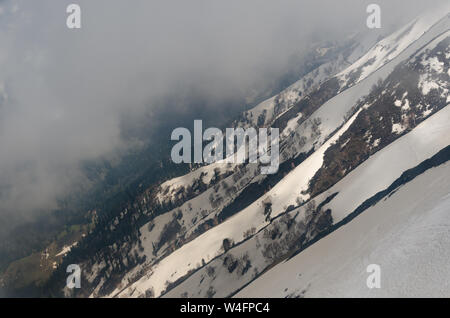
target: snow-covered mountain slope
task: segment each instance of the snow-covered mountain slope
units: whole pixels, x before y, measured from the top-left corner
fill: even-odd
[[[351,123],[350,119],[344,127],[320,149],[307,159],[296,169],[296,173],[292,173],[264,196],[260,198],[247,208],[228,220],[218,225],[212,230],[206,232],[191,242],[188,243],[165,258],[152,269],[153,273],[152,277],[146,277],[135,283],[130,289],[135,293],[143,293],[150,288],[154,289],[155,295],[159,295],[167,287],[165,284],[168,279],[175,281],[183,276],[190,271],[199,267],[200,261],[207,262],[222,253],[223,240],[227,238],[234,242],[239,242],[245,239],[246,232],[255,232],[267,225],[268,221],[263,212],[267,203],[276,200],[279,205],[274,206],[271,217],[275,217],[279,213],[283,212],[286,208],[281,205],[288,201],[287,197],[295,195],[292,191],[292,187],[302,181],[305,188],[309,179],[313,174],[321,165],[321,158],[325,149],[343,133]]]
[[[385,188],[395,180],[398,176],[398,172],[404,171],[413,167],[420,162],[433,155],[441,149],[450,144],[450,107],[447,106],[400,139],[379,151],[331,188],[314,199],[319,203],[334,193],[338,193],[330,202],[324,205],[324,209],[331,209],[334,222],[337,223],[347,216],[347,214],[355,209],[368,198]]]
[[[450,253],[448,247],[450,243],[450,162],[430,169],[358,216],[353,220],[317,242],[290,260],[274,267],[236,295],[238,297],[450,297],[450,269],[448,265],[450,261]],[[366,282],[369,275],[366,270],[370,264],[380,265],[381,288],[368,288]]]
[[[403,171],[418,163],[448,144],[450,141],[447,136],[449,131],[448,123],[448,108],[445,108],[437,115],[420,125],[405,137],[382,149],[337,185],[314,199],[317,204],[324,204],[323,210],[331,208],[333,220],[338,221],[348,214],[366,199],[389,184]],[[285,210],[287,206],[293,204],[295,198],[305,186],[307,180],[311,179],[311,166],[306,163],[317,157],[318,167],[322,165],[322,156],[321,149],[329,147],[328,141],[324,146],[309,157],[267,194],[271,200],[272,217]],[[444,64],[448,66],[448,61],[444,56],[448,49],[447,33],[445,33],[421,50],[412,56],[412,60],[419,59],[416,63],[428,65],[427,61],[431,60],[442,66],[440,70],[430,71],[428,66],[414,75],[418,78],[423,70],[426,74],[439,76],[447,73]],[[445,105],[448,97],[448,77],[440,90],[436,90],[440,97],[441,101],[435,100],[432,106]],[[388,112],[395,113],[395,95],[406,96],[404,91],[396,92],[403,85],[394,85],[393,79],[389,78],[387,82],[395,86],[389,99],[393,109]],[[371,99],[371,109],[364,102],[364,113],[375,112],[377,121],[382,118],[375,109],[379,106]],[[417,121],[427,117],[427,110],[417,109]],[[177,290],[168,294],[172,295],[185,293],[190,289],[184,289],[182,283]],[[213,286],[214,291],[220,290],[220,294],[224,297],[223,291],[232,292],[229,288]],[[384,136],[389,138],[392,134],[391,129],[395,124],[390,123]],[[430,108],[429,101],[426,96],[421,96],[420,102]],[[370,147],[373,148],[373,142],[380,144],[382,138],[371,141]],[[204,281],[206,276],[199,273],[194,275]],[[335,193],[339,194],[326,203],[322,203]],[[387,102],[389,98],[383,98],[377,103],[382,104]],[[254,209],[255,213],[263,209],[262,203],[259,208]],[[259,249],[253,247],[247,248],[246,252]],[[389,87],[379,89],[387,94]],[[238,247],[240,255],[248,255],[241,252],[242,248]],[[358,113],[347,123],[351,124]],[[229,282],[232,278],[227,276],[225,281]],[[407,79],[400,78],[399,84]],[[372,128],[376,124],[370,124],[368,128]],[[242,283],[246,278],[239,277]],[[364,135],[372,131],[367,129]],[[348,139],[342,144],[349,144]],[[281,199],[276,197],[281,192]],[[409,92],[413,96],[413,88]],[[332,156],[330,160],[334,160],[336,156]],[[366,119],[368,115],[361,114]],[[255,255],[250,260],[255,261]],[[329,141],[335,142],[334,137]],[[257,268],[261,269],[261,262]],[[435,57],[433,52],[440,56]],[[401,104],[406,104],[405,99]],[[410,107],[414,107],[412,101]],[[397,149],[392,152],[391,148]],[[420,88],[416,86],[415,91]],[[239,214],[244,214],[245,210]]]
[[[255,232],[264,227],[268,223],[263,214],[265,204],[270,203],[272,212],[271,217],[275,217],[286,210],[289,205],[294,205],[302,190],[307,190],[309,182],[317,170],[322,166],[324,151],[330,147],[347,130],[360,112],[356,112],[341,129],[320,148],[304,161],[264,196],[232,218],[207,232],[191,243],[187,244],[165,259],[163,264],[159,264],[153,277],[157,279],[165,276],[158,271],[159,266],[163,266],[164,270],[173,266],[172,274],[178,273],[172,276],[176,279],[183,277],[183,264],[190,265],[201,258],[205,263],[219,253],[225,238],[235,242],[241,242],[248,231]],[[336,209],[339,213],[349,213],[371,195],[389,184],[405,170],[425,159],[430,155],[450,143],[448,136],[450,130],[448,124],[448,106],[439,113],[426,121],[399,141],[383,149],[372,158],[363,164],[359,172],[376,173],[378,179],[361,184],[362,180],[372,180],[374,179],[360,178],[349,182],[362,192],[361,196],[355,196],[354,186],[347,192],[356,205],[331,209],[333,218],[337,218],[333,213]],[[149,288],[153,288],[157,296],[161,289],[155,289],[158,284],[151,277],[141,283],[137,282],[134,291],[139,291],[142,287],[141,293]],[[344,192],[343,199],[339,195],[331,200],[330,207],[336,202],[353,202]],[[376,166],[376,170],[365,169],[366,164],[370,166],[374,162],[382,163],[383,167]],[[339,190],[332,189],[322,196],[323,200]],[[396,162],[402,153],[406,155],[405,159],[399,163]],[[183,289],[181,284],[177,290],[183,290],[180,295],[190,289]],[[213,289],[222,291],[230,290],[223,287]],[[392,169],[386,169],[390,162],[394,163]],[[187,251],[199,251],[200,256]],[[408,151],[412,152],[416,156],[409,156]],[[411,148],[409,144],[414,144],[417,148]],[[195,265],[186,271],[195,269]],[[319,196],[317,203],[322,201]],[[392,152],[391,148],[398,149]],[[250,261],[255,259],[249,256]],[[393,155],[394,161],[390,160]],[[201,277],[201,273],[196,276]],[[229,287],[231,285],[227,279]]]
[[[321,65],[284,90],[279,94],[268,99],[243,114],[243,118],[238,122],[237,126],[249,127],[262,126],[266,126],[282,115],[299,101],[303,97],[307,95],[319,87],[324,82],[345,66],[344,58],[341,54],[335,59]]]
[[[117,231],[126,219],[137,231],[102,249],[81,265],[87,273],[91,296],[134,297],[153,296],[230,296],[261,273],[306,245],[349,214],[371,196],[387,187],[406,170],[418,164],[450,143],[448,95],[449,90],[450,26],[449,10],[435,14],[422,16],[371,48],[364,56],[354,53],[362,48],[355,44],[347,51],[343,51],[276,96],[248,111],[236,122],[236,126],[269,126],[281,128],[280,149],[281,163],[279,172],[271,176],[261,175],[257,164],[233,165],[217,163],[199,168],[186,175],[165,182],[151,189],[104,228],[107,233]],[[335,74],[356,60],[353,64],[337,76]]]
[[[177,198],[183,188],[189,186],[193,185],[196,181],[201,180],[206,184],[210,184],[214,179],[232,172],[235,166],[231,164],[227,165],[222,162],[217,162],[197,169],[193,171],[188,174],[175,178],[169,180],[165,182],[160,185],[160,189],[157,194],[157,198],[160,203],[175,201],[180,198]]]
[[[447,15],[450,9],[450,5],[448,8],[437,8],[425,13],[410,23],[391,35],[379,42],[357,61],[350,66],[338,75],[341,81],[345,82],[344,87],[348,87],[359,82],[387,63],[395,58],[409,46],[419,39],[425,33],[438,21]]]
[[[432,40],[441,35],[450,29],[450,18],[447,16],[441,19],[429,29],[425,29],[423,35],[417,40],[408,46],[405,50],[394,56],[390,56],[391,59],[389,63],[385,63],[381,67],[373,69],[370,75],[365,76],[364,80],[357,83],[355,85],[339,94],[334,98],[329,100],[312,115],[310,119],[320,119],[321,141],[325,138],[340,125],[348,112],[351,111],[351,107],[357,104],[358,100],[369,94],[374,85],[378,82],[387,78],[394,70],[398,65],[408,59],[425,45],[429,44]],[[305,136],[308,129],[303,127],[299,127],[300,134]]]
[[[294,249],[297,240],[303,236],[313,238],[308,231],[313,231],[319,222],[312,217],[310,213],[321,213],[321,211],[329,211],[329,226],[338,222],[351,213],[366,200],[389,186],[406,170],[413,168],[426,159],[434,155],[440,150],[450,144],[450,107],[447,106],[421,124],[412,131],[378,152],[358,167],[327,192],[316,197],[307,204],[291,211],[259,233],[254,237],[213,262],[190,278],[167,295],[172,296],[180,296],[185,293],[192,297],[196,296],[193,291],[203,293],[211,288],[216,291],[218,297],[228,296],[243,286],[275,261],[281,259]],[[231,255],[232,259],[249,261],[252,266],[252,270],[240,275],[223,269],[226,257]],[[215,270],[214,276],[207,274],[212,266]],[[206,288],[195,288],[192,286],[201,286],[200,281]],[[210,281],[202,282],[210,276]],[[198,294],[205,297],[207,294]],[[283,251],[285,246],[289,247]]]
[[[224,213],[225,207],[238,197],[246,197],[241,195],[242,189],[248,189],[250,185],[255,185],[258,191],[262,191],[271,186],[260,183],[266,176],[259,174],[259,166],[250,164],[239,166],[217,163],[201,167],[186,175],[165,182],[158,187],[154,191],[150,190],[144,197],[140,198],[134,207],[138,212],[153,218],[151,222],[140,228],[139,233],[140,238],[139,245],[131,249],[129,244],[124,244],[131,254],[138,252],[146,259],[144,266],[135,267],[124,276],[121,283],[112,294],[114,294],[130,281],[134,281],[136,277],[142,277],[142,268],[147,268],[169,254],[174,250],[222,221],[231,211],[238,211],[239,207],[233,207]],[[342,68],[346,65],[341,54],[337,54],[335,59],[324,64],[287,89],[280,93],[276,99],[278,107],[283,107],[287,109],[292,106],[291,97],[299,92],[300,86],[310,86],[312,90],[315,86],[314,81],[319,79],[318,75],[325,76],[335,73],[334,68]],[[107,271],[108,264],[104,262],[96,262],[87,267],[96,269],[91,272],[91,280],[95,285],[95,281]],[[112,227],[113,231],[122,219],[117,217]],[[234,123],[238,126],[247,126],[246,120]],[[117,252],[121,249],[119,243],[111,248]],[[353,49],[360,48],[357,44],[353,44]],[[347,48],[347,54],[353,52]],[[130,208],[122,214],[127,214]],[[272,122],[277,118],[271,118]],[[256,196],[252,192],[251,197]],[[197,262],[191,266],[197,266]],[[259,109],[260,105],[254,109]],[[275,107],[274,103],[271,107]]]

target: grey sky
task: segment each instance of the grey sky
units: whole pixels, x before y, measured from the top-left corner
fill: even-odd
[[[266,85],[270,77],[286,67],[290,57],[316,39],[338,39],[348,33],[365,29],[366,5],[375,1],[343,0],[287,1],[245,0],[182,0],[178,1],[124,0],[38,0],[2,0],[0,6],[0,213],[13,212],[23,216],[35,208],[52,207],[57,198],[83,179],[77,165],[83,160],[107,156],[126,146],[121,137],[121,119],[124,114],[137,118],[144,111],[149,111],[155,99],[175,93],[181,87],[195,87],[214,101],[235,94],[247,94],[252,88]],[[382,8],[382,23],[385,31],[406,22],[428,7],[445,1],[400,0],[378,1]],[[82,9],[82,29],[74,31],[65,28],[66,8],[69,3],[78,3]]]

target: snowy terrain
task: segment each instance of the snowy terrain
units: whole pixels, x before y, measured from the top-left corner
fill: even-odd
[[[368,52],[356,62],[342,72],[337,75],[346,82],[345,86],[352,85],[359,82],[396,57],[409,46],[421,37],[426,32],[438,21],[446,15],[450,9],[450,5],[448,8],[438,8],[425,13],[415,20],[396,32],[379,42]],[[356,78],[350,80],[353,74],[357,74]]]
[[[449,217],[450,205],[450,162],[441,166],[433,168],[402,187],[389,197],[365,211],[349,223],[343,226],[311,246],[290,260],[274,267],[236,295],[238,297],[417,297],[450,297],[450,269],[448,265],[450,261],[450,253],[448,247],[450,243],[450,221]],[[369,275],[366,271],[369,264],[378,264],[381,270],[381,288],[368,289],[366,282]]]
[[[330,209],[335,224],[352,212],[367,199],[386,188],[400,176],[402,172],[417,165],[435,154],[440,150],[450,144],[450,107],[447,107],[429,118],[411,132],[402,137],[392,144],[382,149],[353,171],[328,191],[314,198],[318,205],[333,193],[338,193],[330,202],[323,206],[323,210]],[[221,279],[220,272],[215,273],[215,277],[210,283],[218,293],[218,297],[228,296],[253,278],[253,272],[245,277],[233,275],[228,275],[225,270],[225,278]],[[252,262],[253,269],[257,268],[260,272],[269,265],[258,246],[263,239],[257,236],[232,250],[233,255],[243,255],[247,253]],[[167,295],[177,297],[188,291],[197,291],[201,292],[200,283],[208,277],[205,273],[206,269],[197,273],[170,293]],[[300,222],[304,222],[306,217],[305,206],[288,213]],[[280,186],[286,187],[279,192],[283,194],[296,192],[285,190],[294,187],[284,179]],[[223,268],[221,259],[209,265],[217,269]],[[244,219],[239,222],[233,223],[234,227],[242,226]],[[184,262],[179,259],[178,264]],[[275,192],[281,190],[274,188]],[[226,221],[222,227],[226,227]]]
[[[333,193],[339,192],[330,202],[323,207],[331,209],[334,222],[336,223],[340,221],[361,204],[365,200],[380,191],[388,187],[402,172],[411,168],[430,157],[446,146],[450,144],[450,108],[449,105],[422,123],[412,131],[376,153],[376,154],[353,171],[334,186],[314,199],[320,202]]]
[[[263,208],[264,201],[268,200],[272,202],[275,211],[279,213],[284,211],[283,206],[290,202],[295,203],[298,191],[292,191],[295,186],[300,190],[306,187],[309,180],[317,169],[321,166],[321,160],[324,150],[342,134],[351,123],[351,119],[329,141],[298,167],[281,182],[263,197],[238,214],[197,238],[191,242],[186,244],[165,258],[152,269],[153,273],[150,277],[146,277],[137,282],[130,289],[134,293],[144,293],[148,288],[153,288],[157,296],[164,290],[166,281],[173,281],[183,276],[190,270],[198,268],[202,259],[207,262],[216,256],[221,254],[222,243],[225,238],[229,238],[236,242],[241,242],[244,238],[244,233],[254,227],[257,230],[268,224],[263,214],[264,206]],[[271,216],[276,216],[276,213]]]
[[[116,297],[168,296],[215,297],[231,295],[280,260],[270,255],[270,233],[282,232],[276,240],[277,244],[294,240],[293,235],[304,237],[306,242],[316,236],[323,221],[308,209],[308,204],[312,202],[331,213],[332,223],[336,224],[374,194],[386,188],[406,170],[412,168],[450,144],[450,106],[438,110],[423,104],[418,118],[425,120],[410,130],[406,124],[415,101],[406,93],[391,102],[402,112],[401,122],[392,122],[392,135],[397,139],[381,148],[330,188],[315,197],[311,197],[310,184],[317,172],[324,167],[325,154],[352,127],[360,114],[371,107],[367,100],[375,84],[385,80],[400,66],[414,62],[418,55],[433,49],[448,38],[450,27],[450,8],[425,14],[368,49],[361,51],[361,46],[344,59],[341,55],[319,67],[277,95],[263,102],[244,114],[238,126],[268,126],[282,122],[281,144],[281,162],[305,156],[284,173],[281,179],[248,205],[222,221],[219,217],[222,210],[234,202],[248,187],[264,183],[266,176],[258,175],[258,165],[237,166],[217,163],[201,167],[186,175],[163,182],[154,194],[155,202],[171,208],[139,228],[139,244],[132,247],[129,254],[145,256],[145,262],[127,271],[107,296]],[[385,201],[366,211],[354,220],[313,245],[289,261],[276,266],[250,284],[237,296],[369,296],[415,294],[408,289],[405,281],[392,281],[390,290],[365,291],[365,265],[369,259],[386,269],[386,275],[396,275],[396,254],[411,253],[411,249],[396,230],[412,235],[413,221],[419,212],[415,207],[428,208],[422,224],[433,228],[442,217],[449,200],[445,189],[449,189],[444,177],[450,168],[446,165],[425,174],[404,187]],[[447,72],[450,54],[448,48],[443,59],[425,56],[421,63],[425,70],[417,84],[424,98],[440,92],[439,98],[449,101]],[[443,177],[435,185],[442,202],[426,200],[420,195],[400,209],[395,218],[388,210],[405,202],[407,188],[413,193],[420,191],[418,180],[425,178],[434,171],[441,171]],[[102,274],[105,268],[119,265],[101,260],[90,264],[89,282],[98,282],[91,296],[106,295],[100,290],[106,279]],[[320,94],[336,82],[336,93],[308,113],[301,109],[293,111],[301,102],[310,107],[310,94]],[[361,236],[373,228],[378,231],[370,237],[382,247],[398,244],[396,251],[371,250],[375,246],[363,238],[352,238],[352,231]],[[379,226],[389,224],[381,230],[373,221],[377,215],[384,219]],[[352,263],[344,258],[352,253],[359,256]],[[371,140],[372,148],[378,148],[382,139]],[[124,246],[114,244],[110,249],[118,253]],[[437,278],[432,269],[427,270],[431,280]],[[424,232],[417,240],[425,239],[432,234]],[[326,280],[337,282],[325,289]],[[443,231],[440,238],[444,242],[449,238]],[[423,265],[418,258],[411,268]],[[404,266],[406,261],[399,257],[397,263]],[[294,232],[289,224],[293,219],[296,225]],[[224,241],[230,242],[229,251],[224,246]],[[325,247],[334,251],[328,257]],[[437,190],[431,185],[426,191]],[[434,251],[422,251],[423,256]],[[349,288],[353,282],[359,288]],[[443,295],[444,289],[435,292]]]

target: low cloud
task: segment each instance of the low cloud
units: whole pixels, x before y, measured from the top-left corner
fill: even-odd
[[[213,113],[214,104],[222,106],[226,100],[244,101],[254,89],[268,87],[271,80],[289,69],[292,56],[301,54],[311,41],[342,38],[351,32],[364,30],[367,15],[365,9],[369,1],[346,0],[298,1],[222,0],[160,1],[136,0],[54,1],[0,0],[0,214],[5,220],[12,214],[18,219],[26,218],[34,210],[54,208],[58,197],[67,193],[85,180],[79,164],[84,161],[110,156],[130,145],[125,133],[139,126],[143,114],[149,118],[160,119],[167,114],[181,114],[202,109],[192,108],[192,103],[184,100],[190,95],[205,101],[204,114]],[[386,1],[381,1],[383,33],[403,23],[422,11],[443,1]],[[70,30],[66,28],[66,6],[75,1],[82,7],[82,30]],[[148,128],[150,135],[158,134],[158,122]]]

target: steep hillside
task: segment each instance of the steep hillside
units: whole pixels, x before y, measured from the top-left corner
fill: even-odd
[[[165,296],[214,297],[233,295],[250,282],[249,288],[269,282],[261,274],[294,254],[299,253],[295,260],[304,253],[303,249],[332,230],[374,195],[388,188],[406,171],[415,167],[450,144],[449,108],[450,58],[450,10],[424,14],[393,34],[376,43],[361,45],[354,38],[334,50],[317,68],[283,91],[246,112],[232,124],[236,127],[276,127],[280,129],[280,169],[275,175],[261,175],[259,164],[225,164],[220,162],[195,168],[188,174],[153,186],[115,217],[97,221],[97,236],[90,235],[80,241],[64,259],[64,263],[80,262],[86,274],[83,291],[77,295],[65,289],[66,296],[153,297]],[[58,270],[52,279],[53,292],[60,292],[62,287],[55,283],[65,274]],[[303,280],[292,292],[297,296],[307,293]]]
[[[402,133],[395,131],[396,124],[394,118],[402,118],[401,112],[408,112],[411,119],[409,130],[431,114],[448,104],[448,60],[446,56],[449,46],[447,34],[444,33],[424,48],[415,53],[405,62],[399,65],[393,73],[383,82],[379,82],[370,95],[357,106],[358,111],[347,123],[350,128],[344,126],[345,132],[338,131],[328,142],[322,148],[326,149],[325,155],[320,152],[320,148],[289,175],[285,177],[280,185],[269,192],[272,210],[281,212],[309,197],[328,188],[332,182],[318,186],[321,171],[325,171],[334,178],[338,180],[373,154],[398,138]],[[246,275],[235,275],[238,280],[234,288],[241,286],[268,266],[287,255],[296,247],[300,247],[315,235],[311,231],[319,232],[337,220],[342,219],[342,214],[349,213],[365,200],[393,182],[403,171],[412,167],[449,144],[448,133],[448,108],[439,115],[440,121],[433,120],[427,124],[420,126],[407,137],[384,149],[361,167],[373,166],[375,162],[379,163],[378,170],[361,170],[371,174],[356,178],[349,175],[350,180],[343,179],[340,185],[332,189],[308,202],[300,215],[300,227],[303,231],[296,232],[296,227],[291,228],[292,224],[299,224],[296,216],[293,221],[289,221],[298,211],[288,213],[285,222],[281,222],[282,229],[276,228],[271,236],[273,241],[266,244],[256,243],[244,243],[247,247],[237,247],[233,259],[253,264],[253,272]],[[182,285],[169,295],[180,295],[191,290],[199,291],[201,296],[206,296],[205,289],[193,288],[192,281],[203,282],[208,287],[206,272],[208,268],[198,273]],[[216,283],[210,283],[219,296],[227,296],[233,292],[232,284],[233,274],[225,272],[221,274],[228,287],[221,285],[217,275],[210,275]],[[420,79],[426,76],[441,84],[436,86],[433,96],[420,90]],[[404,85],[409,88],[415,101],[411,103],[411,107],[399,109],[397,98],[401,89],[401,96],[406,96]],[[371,134],[371,130],[380,129],[379,123],[384,114],[387,120],[382,128],[386,131],[377,135]],[[426,67],[427,61],[436,59],[442,67],[437,71]],[[346,163],[341,173],[328,163],[336,164],[341,161],[340,156],[345,156],[341,162]],[[323,216],[309,219],[307,211],[323,212]],[[389,87],[395,87],[395,91],[385,98]],[[313,162],[322,167],[318,170],[311,169]],[[294,201],[296,194],[304,196],[300,200]],[[380,108],[385,108],[392,107],[380,115]],[[243,223],[242,219],[234,224],[233,228]],[[315,177],[311,178],[311,171],[318,171]],[[371,115],[377,122],[370,121]],[[392,147],[400,150],[391,152]],[[359,144],[364,136],[363,145]],[[272,212],[272,218],[278,213]],[[345,206],[337,204],[346,202]],[[214,263],[219,264],[222,258]],[[301,179],[305,180],[302,187]],[[404,160],[397,162],[404,156]]]
[[[274,267],[236,295],[238,297],[449,297],[449,282],[445,278],[450,275],[448,264],[450,257],[447,246],[450,242],[450,234],[448,213],[450,206],[450,166],[448,162],[425,172],[406,184],[386,194],[376,203],[350,222],[309,247],[290,260]],[[381,288],[368,289],[366,282],[369,275],[366,270],[370,264],[380,265],[381,275]],[[447,148],[445,159],[450,160],[450,153]]]
[[[364,204],[369,199],[386,189],[398,179],[403,180],[402,172],[415,167],[436,154],[443,148],[450,145],[449,129],[450,107],[446,107],[413,130],[388,147],[384,148],[350,173],[332,188],[325,193],[316,197],[300,207],[290,209],[250,239],[237,246],[211,263],[167,295],[172,296],[181,296],[184,292],[191,296],[206,296],[205,292],[211,287],[216,291],[218,297],[229,296],[274,264],[285,259],[294,253],[300,251],[312,241],[330,230],[341,221],[356,211],[363,210]],[[237,261],[236,266],[248,260],[252,270],[243,272],[229,270],[226,261],[227,257]],[[446,153],[439,155],[446,160],[450,159],[448,147]],[[214,268],[217,274],[207,275],[210,267]],[[397,181],[397,186],[402,184]]]

